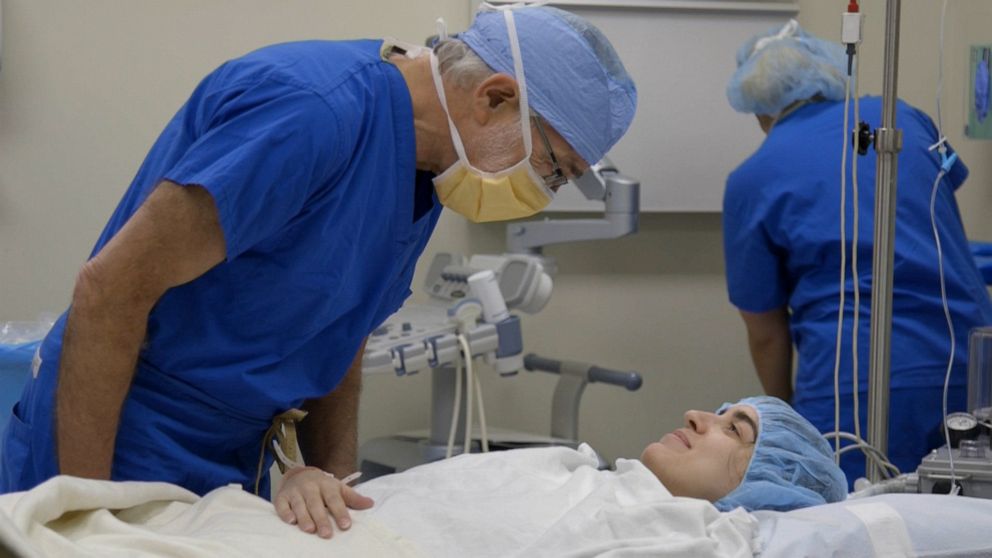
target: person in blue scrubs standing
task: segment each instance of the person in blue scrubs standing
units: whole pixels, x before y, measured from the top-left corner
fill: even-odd
[[[361,508],[372,504],[326,472],[341,478],[356,469],[358,399],[364,338],[406,300],[414,268],[444,205],[477,222],[530,216],[545,207],[559,186],[597,162],[630,126],[636,104],[636,88],[606,38],[582,19],[549,7],[481,10],[469,31],[426,49],[389,40],[295,42],[267,47],[225,63],[205,78],[158,138],[77,278],[71,305],[42,344],[40,365],[15,408],[3,439],[0,492],[27,490],[58,473],[98,479],[168,481],[201,494],[233,482],[267,496],[272,434],[308,414],[299,424],[299,443],[307,466],[288,469],[277,501],[283,518],[330,537],[332,515],[340,529],[348,526],[346,506]]]
[[[727,89],[730,104],[739,112],[755,114],[767,137],[755,153],[728,177],[724,199],[724,245],[729,296],[745,321],[752,359],[765,392],[788,401],[824,433],[834,431],[834,371],[841,270],[840,197],[846,62],[843,46],[811,36],[792,21],[782,29],[747,41],[738,52],[738,68]],[[942,391],[951,351],[951,339],[942,303],[937,250],[930,219],[931,193],[941,167],[941,155],[928,149],[939,140],[936,128],[928,115],[900,101],[897,108],[897,124],[904,132],[904,145],[899,155],[892,312],[889,459],[904,472],[914,471],[929,450],[942,444]],[[875,157],[847,153],[846,237],[848,253],[844,284],[845,300],[840,362],[841,431],[854,432],[852,334],[855,288],[850,265],[857,257],[860,296],[858,342],[861,436],[866,432],[874,210]],[[971,255],[954,194],[968,175],[967,167],[958,159],[936,186],[935,217],[939,227],[948,304],[956,340],[949,394],[949,411],[965,410],[967,336],[971,328],[992,323],[992,304]],[[865,461],[860,452],[847,452],[840,461],[850,483],[864,475]],[[874,129],[880,126],[881,102],[876,97],[860,99],[860,116]],[[850,178],[853,164],[858,164],[858,245],[853,247],[853,191]],[[793,379],[792,345],[798,350],[798,368]]]

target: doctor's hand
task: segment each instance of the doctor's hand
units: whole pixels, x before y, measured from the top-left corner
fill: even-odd
[[[287,471],[282,480],[282,484],[274,502],[277,514],[285,522],[298,525],[301,530],[308,533],[315,533],[324,538],[331,538],[333,534],[332,516],[339,530],[348,530],[352,524],[347,508],[359,510],[368,509],[374,504],[372,499],[361,495],[345,483],[317,468],[309,467],[296,467]]]

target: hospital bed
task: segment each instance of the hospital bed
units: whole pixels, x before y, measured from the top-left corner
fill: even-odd
[[[818,506],[785,513],[760,511],[753,514],[759,521],[763,550],[757,555],[761,558],[828,557],[915,557],[976,558],[992,556],[992,537],[989,533],[989,523],[992,516],[992,501],[984,499],[921,494],[886,494],[868,498]]]
[[[179,487],[162,483],[118,483],[57,477],[31,491],[0,496],[0,557],[30,558],[50,556],[170,556],[186,558],[240,556],[403,556],[593,556],[609,551],[611,556],[692,556],[777,558],[818,557],[872,558],[909,557],[975,558],[992,556],[992,538],[988,534],[992,500],[919,494],[889,494],[786,512],[719,512],[705,501],[673,498],[662,488],[632,491],[642,479],[620,475],[582,493],[536,490],[543,482],[568,487],[578,484],[571,476],[567,484],[542,455],[534,460],[548,475],[520,474],[520,464],[473,464],[479,475],[470,481],[480,489],[463,486],[445,493],[442,483],[456,483],[458,458],[379,479],[359,488],[375,498],[378,506],[367,512],[353,512],[354,527],[326,541],[280,521],[269,503],[232,485],[199,498]],[[525,532],[535,517],[544,518],[541,532]],[[678,515],[667,530],[658,526],[674,509]],[[488,454],[496,459],[537,450]],[[388,494],[406,486],[407,492],[389,499]]]

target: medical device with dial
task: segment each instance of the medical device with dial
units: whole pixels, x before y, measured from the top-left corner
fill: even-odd
[[[639,209],[639,181],[623,175],[606,158],[576,180],[576,187],[589,199],[604,203],[602,219],[545,219],[507,224],[507,254],[491,255],[436,254],[427,271],[424,283],[427,302],[406,304],[369,336],[362,361],[363,374],[386,373],[402,376],[431,372],[431,405],[429,429],[368,440],[359,450],[360,466],[365,479],[399,471],[454,454],[453,439],[463,439],[462,451],[477,451],[472,430],[472,416],[472,384],[476,387],[475,400],[479,401],[481,447],[487,447],[487,438],[497,447],[521,447],[531,445],[573,445],[577,443],[578,406],[583,389],[589,383],[618,385],[632,391],[640,387],[641,377],[636,372],[613,370],[587,363],[550,359],[525,353],[520,318],[511,312],[537,313],[545,307],[552,293],[555,262],[541,251],[544,246],[568,242],[616,238],[637,232]],[[503,377],[512,377],[521,369],[559,374],[552,406],[551,436],[506,431],[489,435],[484,419],[479,381],[473,380],[475,361],[480,356]]]
[[[964,412],[956,412],[948,415],[945,420],[945,424],[949,432],[951,447],[958,448],[962,440],[973,440],[977,438],[980,432],[978,420],[972,414]]]

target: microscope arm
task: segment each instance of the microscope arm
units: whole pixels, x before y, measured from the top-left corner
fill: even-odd
[[[590,199],[602,199],[605,203],[605,212],[602,219],[570,219],[533,221],[509,224],[507,228],[507,245],[509,253],[540,254],[543,246],[568,242],[617,238],[638,231],[639,193],[640,182],[620,174],[612,166],[597,166],[579,180],[580,190]]]
[[[508,229],[507,242],[510,253],[538,253],[541,247],[549,245],[569,242],[618,238],[637,231],[637,215],[614,214],[602,219],[580,219],[536,221],[511,225]]]

